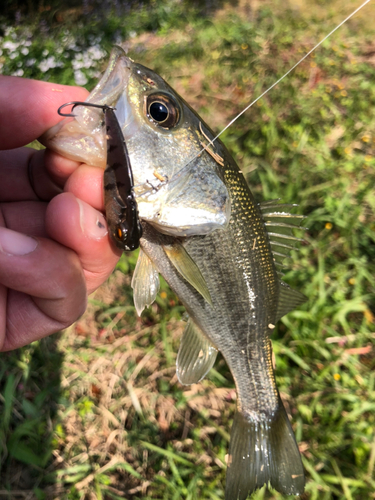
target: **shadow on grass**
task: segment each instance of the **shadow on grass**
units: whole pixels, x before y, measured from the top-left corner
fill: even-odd
[[[16,499],[21,498],[45,498],[40,489],[45,484],[44,477],[55,467],[53,453],[54,447],[54,428],[56,424],[57,410],[61,394],[61,369],[63,361],[63,354],[59,350],[57,345],[61,335],[59,333],[15,351],[1,354],[0,362],[0,498]]]

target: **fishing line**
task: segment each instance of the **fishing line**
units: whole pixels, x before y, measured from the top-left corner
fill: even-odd
[[[329,33],[321,40],[308,52],[281,77],[266,90],[253,101],[246,107],[234,118],[226,125],[224,129],[213,138],[206,147],[205,147],[199,152],[190,160],[185,164],[185,166],[193,161],[205,151],[208,146],[213,144],[231,125],[249,109],[264,96],[284,79],[313,52],[336,31],[351,18],[372,0],[366,0]]]

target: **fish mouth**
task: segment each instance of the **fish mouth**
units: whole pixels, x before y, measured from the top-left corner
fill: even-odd
[[[39,139],[42,144],[60,154],[70,159],[86,163],[90,165],[105,168],[106,164],[106,133],[104,123],[103,110],[78,105],[74,110],[74,118],[66,118],[44,133]],[[132,122],[132,116],[127,98],[127,90],[133,63],[131,59],[126,56],[122,48],[116,46],[112,49],[108,66],[102,77],[85,102],[101,106],[108,105],[116,108],[116,115],[120,124],[121,128],[131,128]]]

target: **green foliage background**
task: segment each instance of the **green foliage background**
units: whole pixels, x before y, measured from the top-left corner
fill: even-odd
[[[302,248],[293,257],[285,280],[308,296],[308,303],[281,320],[273,338],[278,384],[299,442],[307,474],[305,500],[347,500],[375,498],[375,325],[374,277],[375,273],[375,70],[372,25],[374,6],[370,4],[231,127],[222,137],[247,176],[248,182],[259,201],[277,198],[299,204],[298,212],[308,215]],[[164,283],[155,304],[138,320],[132,305],[130,281],[136,260],[135,254],[123,256],[114,277],[92,299],[86,316],[67,331],[0,357],[0,496],[6,498],[67,499],[222,499],[229,432],[235,404],[232,378],[221,358],[204,382],[190,388],[180,386],[173,374],[183,309]],[[157,2],[82,2],[61,9],[61,3],[6,2],[0,40],[0,68],[4,74],[93,87],[105,66],[111,46],[116,42],[127,48],[132,58],[156,70],[198,110],[204,120],[217,131],[279,77],[359,4],[355,1],[280,2],[276,1],[223,3],[168,0]],[[261,489],[253,499],[283,499],[280,494]]]

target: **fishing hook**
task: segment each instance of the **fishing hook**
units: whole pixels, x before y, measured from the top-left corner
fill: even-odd
[[[76,115],[71,112],[71,113],[67,114],[60,111],[65,107],[71,105],[72,107],[71,111],[73,111],[76,106],[85,106],[97,108],[102,109],[104,112],[109,109],[115,110],[116,108],[113,107],[106,104],[102,105],[92,103],[88,102],[76,101],[71,101],[60,106],[57,111],[60,116],[67,117],[75,117]]]

